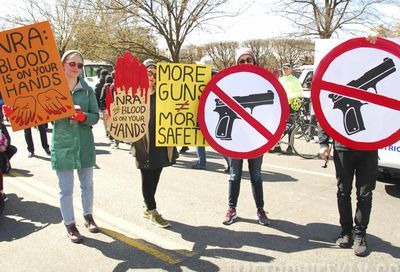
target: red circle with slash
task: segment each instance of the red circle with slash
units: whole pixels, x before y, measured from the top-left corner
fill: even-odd
[[[370,43],[364,38],[353,38],[339,45],[333,49],[322,59],[315,72],[312,84],[311,99],[318,121],[327,134],[335,140],[348,147],[359,150],[374,150],[385,147],[394,143],[400,139],[400,128],[389,136],[376,141],[366,142],[356,141],[345,136],[336,130],[333,125],[328,122],[325,116],[326,108],[322,109],[320,98],[322,90],[328,91],[336,95],[345,96],[357,99],[376,105],[399,111],[400,109],[400,104],[399,100],[352,87],[345,85],[337,84],[333,82],[324,81],[322,78],[329,67],[334,60],[341,55],[351,50],[359,48],[368,48],[377,49],[388,52],[400,59],[400,46],[393,42],[384,39],[378,38],[375,44]]]
[[[200,128],[206,140],[212,148],[222,154],[232,158],[247,159],[258,157],[271,149],[279,141],[282,134],[286,127],[286,123],[289,116],[289,110],[286,93],[282,86],[272,73],[256,65],[237,65],[225,69],[217,73],[206,86],[200,98],[198,113],[198,119]],[[275,90],[274,94],[277,94],[277,98],[274,98],[274,103],[280,103],[280,111],[281,115],[277,118],[271,114],[271,118],[280,119],[275,131],[270,131],[258,120],[248,112],[229,94],[229,90],[222,90],[217,84],[226,77],[243,72],[253,74],[270,83]],[[208,128],[205,116],[206,112],[206,104],[212,92],[217,97],[231,110],[259,133],[267,142],[254,149],[249,148],[249,150],[243,151],[232,150],[225,147],[212,136]],[[268,116],[268,110],[264,113]],[[245,83],[247,78],[243,78]],[[245,141],[240,143],[245,145]]]

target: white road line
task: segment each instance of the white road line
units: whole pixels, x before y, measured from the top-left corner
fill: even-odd
[[[263,164],[263,166],[267,168],[269,167],[278,169],[283,170],[287,170],[289,171],[302,173],[314,175],[326,177],[335,178],[335,175],[329,174],[325,174],[317,172],[305,170],[300,169],[296,168],[285,167],[271,164]]]

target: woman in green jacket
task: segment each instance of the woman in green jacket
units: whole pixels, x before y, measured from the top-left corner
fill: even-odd
[[[99,120],[98,106],[95,94],[85,81],[79,77],[83,64],[83,56],[79,51],[71,50],[64,53],[61,59],[68,84],[77,112],[70,118],[66,118],[55,121],[54,125],[51,150],[51,157],[52,167],[56,172],[59,181],[60,195],[60,207],[64,223],[66,225],[68,236],[72,242],[77,243],[81,242],[83,238],[76,227],[75,223],[73,203],[74,169],[77,169],[80,182],[83,211],[85,226],[91,232],[98,232],[99,230],[92,217],[93,207],[93,167],[95,164],[95,148],[92,128]]]

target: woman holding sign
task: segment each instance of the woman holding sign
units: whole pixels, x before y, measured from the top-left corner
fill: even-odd
[[[258,222],[262,225],[269,225],[270,223],[269,219],[268,219],[264,210],[263,189],[263,184],[261,176],[261,167],[263,159],[263,155],[256,158],[248,159],[248,164],[251,181],[253,196],[256,203]],[[231,158],[230,163],[229,195],[229,207],[224,219],[223,224],[228,225],[232,224],[237,217],[236,211],[236,207],[239,194],[243,164],[243,159],[235,159]],[[242,48],[237,52],[236,59],[236,64],[251,65],[256,65],[256,58],[253,52],[248,48]]]
[[[175,164],[178,157],[178,153],[176,147],[156,147],[155,142],[155,134],[156,124],[155,120],[156,116],[156,72],[156,63],[150,59],[146,59],[143,64],[146,66],[149,80],[150,104],[150,117],[146,135],[139,140],[133,143],[133,147],[137,166],[141,170],[142,186],[142,192],[146,208],[143,214],[144,217],[149,219],[151,223],[164,228],[169,226],[168,221],[163,218],[158,212],[156,207],[155,194],[162,170],[165,167]]]
[[[66,118],[55,121],[54,125],[51,150],[51,160],[53,169],[55,170],[59,181],[60,195],[60,208],[64,223],[67,229],[67,234],[71,241],[75,243],[82,242],[83,238],[76,227],[75,222],[73,203],[74,169],[77,169],[80,182],[81,194],[83,208],[84,224],[89,231],[94,233],[100,231],[93,219],[93,167],[95,164],[95,149],[92,128],[99,120],[99,115],[98,106],[95,94],[85,81],[79,77],[83,64],[83,56],[79,51],[71,50],[64,53],[61,59],[68,84],[75,105],[76,113],[70,118]]]

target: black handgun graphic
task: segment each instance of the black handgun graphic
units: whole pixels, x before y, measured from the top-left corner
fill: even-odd
[[[365,128],[361,112],[361,107],[369,103],[362,102],[356,99],[350,98],[335,94],[329,94],[328,97],[331,98],[334,104],[333,109],[340,109],[343,114],[343,121],[345,130],[348,135],[351,135],[359,132],[365,130]],[[382,63],[368,71],[364,75],[359,78],[348,83],[347,85],[367,91],[369,88],[373,88],[377,94],[376,84],[380,81],[396,71],[395,65],[392,59],[388,58],[385,58]]]
[[[216,108],[213,110],[219,114],[219,120],[216,129],[215,133],[216,137],[222,140],[232,140],[231,134],[233,125],[235,119],[240,119],[240,117],[226,105],[223,101],[219,99],[215,99],[216,104]],[[235,100],[244,108],[250,108],[252,114],[254,108],[258,106],[264,105],[268,105],[273,104],[274,100],[274,93],[270,90],[268,90],[267,93],[254,94],[246,96],[237,96],[231,97]]]

